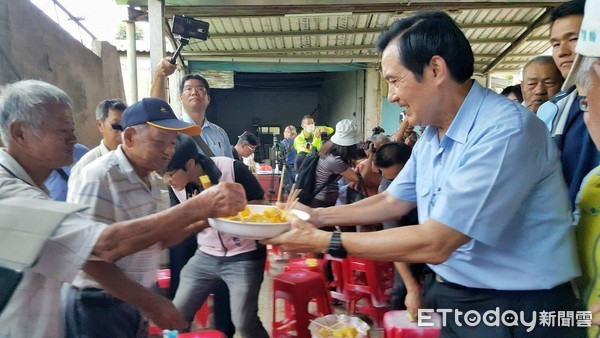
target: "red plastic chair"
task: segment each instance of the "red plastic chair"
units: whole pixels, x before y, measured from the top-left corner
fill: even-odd
[[[381,328],[383,324],[383,317],[386,312],[390,310],[389,303],[391,298],[390,293],[393,283],[393,263],[389,262],[379,262],[363,259],[348,257],[346,268],[344,275],[344,293],[348,299],[347,310],[350,314],[354,314],[356,310],[369,316],[377,328]]]
[[[273,315],[272,325],[273,337],[286,337],[311,338],[308,328],[309,320],[321,316],[332,313],[329,295],[325,286],[325,282],[321,274],[301,269],[285,272],[273,277]],[[285,318],[277,320],[277,299],[282,299],[293,306],[293,311],[284,314]],[[316,313],[309,311],[309,303],[315,299],[317,306]],[[296,335],[291,334],[295,331]]]
[[[225,334],[219,331],[213,330],[208,330],[204,331],[201,331],[185,333],[181,333],[176,337],[181,338],[226,338]]]
[[[406,310],[400,311],[390,311],[385,314],[383,319],[384,331],[384,338],[439,338],[441,334],[441,316],[437,313],[427,314],[433,317],[426,322],[433,324],[431,327],[419,326],[417,322],[413,322],[409,321]]]

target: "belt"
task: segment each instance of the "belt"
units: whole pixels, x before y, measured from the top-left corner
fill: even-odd
[[[435,279],[437,282],[453,288],[460,289],[469,289],[471,288],[462,285],[450,282],[445,279],[438,274],[435,274]]]
[[[566,282],[558,285],[550,289],[528,290],[500,290],[479,288],[475,288],[469,287],[454,283],[449,281],[437,274],[435,274],[435,278],[436,282],[455,289],[474,290],[481,290],[501,292],[542,292],[555,291],[558,289],[565,288],[575,290],[575,289],[570,282]]]

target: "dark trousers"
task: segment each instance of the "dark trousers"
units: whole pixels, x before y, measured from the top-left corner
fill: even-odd
[[[421,287],[420,293],[421,299],[421,308],[431,308],[431,302],[428,290],[431,289],[435,282],[434,278],[435,274],[424,264],[410,264],[409,266],[412,274],[416,280],[420,283]],[[391,310],[406,310],[405,301],[407,294],[407,290],[405,285],[396,268],[394,268],[394,282],[391,294],[390,306]]]
[[[180,278],[180,273],[182,269],[188,261],[195,253],[198,247],[196,235],[192,235],[184,240],[179,244],[169,249],[169,261],[171,277],[170,292],[169,292],[171,299],[173,299],[179,284]],[[234,337],[235,331],[235,327],[232,321],[231,316],[229,290],[223,281],[219,280],[212,292],[214,295],[214,303],[213,307],[214,315],[215,328],[224,333],[230,338]]]
[[[66,317],[66,328],[65,337],[70,338],[89,337],[87,338],[102,337],[125,337],[129,338],[148,337],[147,326],[140,312],[135,308],[124,302],[113,297],[101,290],[88,288],[86,289],[78,289],[74,287],[65,287],[63,291],[64,293]]]
[[[575,317],[576,311],[584,310],[576,298],[570,284],[566,283],[549,290],[509,291],[469,288],[446,282],[436,282],[430,290],[433,302],[433,309],[453,309],[446,317],[446,325],[442,330],[441,338],[476,338],[487,337],[491,338],[518,337],[555,337],[576,338],[585,336],[585,328],[577,327],[575,318],[570,326],[559,326],[558,311],[571,312]],[[489,310],[495,311],[498,307],[500,315],[509,310],[515,311],[520,317],[522,312],[526,322],[530,323],[535,319],[535,327],[528,333],[528,326],[522,325],[520,321],[509,316],[505,317],[509,323],[513,322],[519,324],[514,326],[504,325],[501,320],[498,326],[486,326],[482,319],[477,327],[466,325],[464,314],[472,309],[482,315]],[[540,322],[540,315],[541,311],[554,312],[555,316],[554,326],[542,326]],[[455,319],[456,310],[462,311],[462,315],[457,323]]]

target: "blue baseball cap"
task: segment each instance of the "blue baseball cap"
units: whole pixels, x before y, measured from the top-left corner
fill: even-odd
[[[164,130],[177,131],[188,135],[195,136],[201,134],[201,128],[197,125],[184,122],[177,118],[169,104],[161,99],[153,98],[145,98],[140,101],[131,105],[123,112],[121,125],[114,125],[113,128],[123,130],[129,127],[142,124],[147,124]]]

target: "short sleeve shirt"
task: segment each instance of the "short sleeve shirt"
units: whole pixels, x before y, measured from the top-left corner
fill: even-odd
[[[126,220],[134,219],[152,214],[162,210],[166,207],[161,198],[160,191],[151,179],[150,188],[138,177],[133,167],[125,155],[120,145],[116,150],[94,161],[83,168],[80,175],[74,179],[68,193],[68,201],[85,205],[90,207],[87,211],[95,220],[109,224]],[[158,243],[117,261],[114,264],[123,271],[125,275],[147,288],[155,285],[161,249],[161,245]],[[72,283],[76,287],[82,288],[86,287],[101,288],[100,285],[82,271]]]
[[[417,204],[420,223],[433,219],[470,237],[470,241],[459,248],[442,264],[429,266],[437,273],[451,282],[471,287],[505,290],[531,290],[552,288],[579,275],[570,205],[560,166],[559,153],[543,122],[521,106],[474,83],[448,130],[440,141],[436,127],[428,126],[404,168],[387,190],[394,197]]]
[[[95,223],[86,215],[77,213],[69,216],[60,224],[42,250],[41,257],[33,267],[24,271],[23,278],[0,317],[0,337],[62,337],[64,333],[64,315],[61,304],[61,287],[63,282],[70,282],[87,259],[106,225],[101,223]],[[0,166],[0,199],[17,196],[32,198],[49,199],[47,193],[34,185],[33,181],[26,172],[4,149],[0,149],[0,163],[10,171],[10,173]]]
[[[349,164],[344,162],[339,156],[335,156],[330,154],[324,158],[320,158],[316,168],[316,179],[315,190],[319,188],[331,178],[331,176],[336,176],[347,170],[350,166]],[[335,203],[337,199],[339,190],[337,182],[339,177],[328,184],[314,197],[322,201]]]

